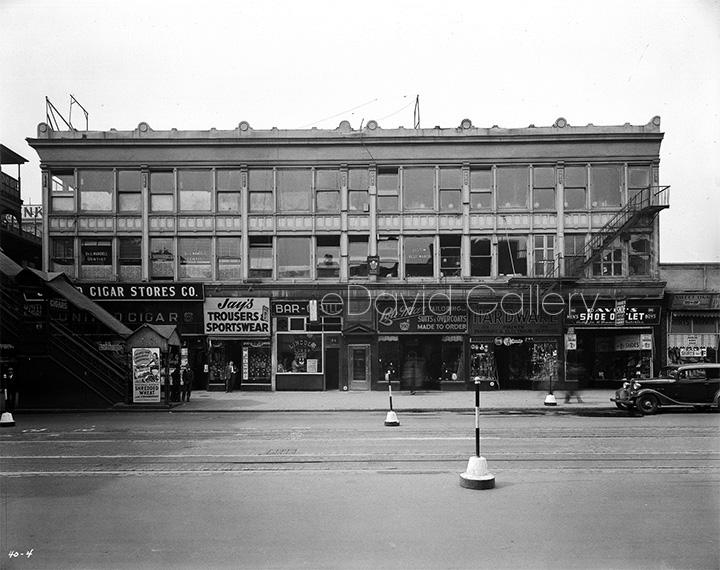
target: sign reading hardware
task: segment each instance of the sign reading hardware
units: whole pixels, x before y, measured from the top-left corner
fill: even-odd
[[[213,335],[236,336],[270,336],[270,303],[268,298],[248,297],[215,297],[204,300],[204,333]]]

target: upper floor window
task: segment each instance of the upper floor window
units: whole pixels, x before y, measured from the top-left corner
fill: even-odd
[[[240,170],[219,170],[216,172],[217,180],[217,212],[230,212],[241,213],[241,184],[242,174]]]
[[[120,237],[118,240],[118,272],[119,280],[129,282],[142,280],[142,238],[138,237]]]
[[[471,237],[471,244],[470,257],[471,263],[470,272],[471,276],[487,277],[491,276],[492,257],[491,252],[491,239],[482,237]]]
[[[565,275],[570,276],[577,272],[577,270],[584,259],[585,236],[582,234],[566,234],[564,237],[564,259]]]
[[[648,200],[652,197],[648,193],[650,185],[650,168],[647,166],[632,166],[628,168],[628,200],[632,200],[634,197],[645,190],[645,193],[640,199]]]
[[[142,173],[138,170],[120,170],[118,173],[117,187],[118,191],[118,212],[123,213],[141,213],[143,209],[142,200]]]
[[[350,278],[357,277],[366,277],[368,273],[367,257],[368,257],[368,235],[350,235],[348,238],[348,270]]]
[[[51,174],[50,188],[51,194],[51,210],[54,212],[75,212],[75,199],[76,185],[74,171],[53,171]]]
[[[434,209],[435,180],[435,168],[427,167],[409,167],[403,169],[403,210],[430,210]]]
[[[377,174],[377,203],[379,212],[397,212],[399,208],[399,176],[397,167],[378,167]]]
[[[434,236],[406,236],[404,239],[404,273],[406,278],[419,277],[432,277],[434,274]]]
[[[445,213],[462,213],[462,172],[460,168],[439,168],[439,188],[440,212]]]
[[[50,243],[51,247],[50,266],[50,271],[64,272],[70,277],[74,278],[76,273],[75,268],[74,238],[70,237],[66,238],[51,238]]]
[[[537,211],[548,211],[555,210],[556,206],[555,201],[555,172],[553,167],[536,167],[532,169],[533,177],[533,209]]]
[[[527,275],[527,241],[525,237],[520,237],[516,238],[508,238],[498,240],[498,273],[501,275]]]
[[[114,175],[113,171],[107,170],[84,170],[79,172],[80,200],[80,207],[81,211],[103,212],[109,212],[113,211],[114,180]]]
[[[497,204],[499,209],[504,208],[527,208],[528,183],[529,169],[526,167],[501,167],[496,170],[497,182]]]
[[[277,171],[277,180],[278,212],[296,212],[309,213],[311,210],[311,175],[312,171],[309,169],[282,169]]]
[[[315,171],[316,209],[320,213],[339,213],[340,209],[340,172],[337,170],[326,170],[323,169]]]
[[[649,235],[636,235],[631,237],[628,243],[628,265],[629,275],[648,276],[651,272],[651,241]]]
[[[603,251],[599,259],[593,263],[593,276],[622,276],[622,251],[620,247],[611,247]]]
[[[180,237],[178,241],[179,275],[179,279],[212,279],[211,253],[211,237]]]
[[[616,165],[609,165],[605,166],[592,166],[590,170],[591,176],[591,198],[593,207],[608,207],[619,206],[621,203],[621,182],[620,167]]]
[[[218,237],[216,243],[217,279],[222,281],[229,280],[238,280],[242,279],[242,267],[241,238],[233,236],[231,237]]]
[[[461,274],[461,235],[440,235],[440,263],[441,277],[459,277]]]
[[[150,278],[154,280],[174,280],[174,275],[175,255],[173,238],[150,238]]]
[[[369,178],[367,169],[350,169],[348,173],[348,207],[350,212],[369,212],[369,199],[368,194]]]
[[[112,241],[109,237],[102,239],[81,239],[80,277],[84,279],[111,280],[113,278],[112,263]]]
[[[475,168],[470,171],[470,205],[472,210],[481,211],[488,211],[492,210],[493,204],[493,171],[489,168]]]
[[[534,257],[534,275],[537,277],[552,277],[555,273],[555,235],[535,235],[533,238],[534,245],[533,249]]]
[[[316,266],[317,278],[339,278],[340,246],[340,240],[339,236],[317,236],[316,241]]]
[[[184,212],[193,211],[211,211],[213,179],[211,170],[180,170],[178,173],[179,197],[179,209]]]
[[[249,243],[248,276],[251,278],[272,278],[273,272],[273,249],[272,236],[249,236]]]
[[[174,212],[175,172],[165,171],[167,172],[150,172],[150,212]]]
[[[380,236],[378,240],[377,250],[379,258],[379,276],[386,278],[398,277],[399,259],[399,242],[397,236]]]
[[[564,206],[566,210],[582,210],[587,209],[587,168],[584,166],[570,166],[565,168]]]
[[[273,171],[269,169],[253,169],[248,171],[249,199],[249,213],[273,212],[274,208],[273,199]]]

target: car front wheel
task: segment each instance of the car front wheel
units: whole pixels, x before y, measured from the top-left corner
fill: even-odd
[[[636,403],[638,411],[644,414],[652,414],[656,413],[659,407],[659,403],[657,398],[654,396],[649,394],[638,397]]]

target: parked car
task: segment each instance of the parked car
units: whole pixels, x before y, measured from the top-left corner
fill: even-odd
[[[690,406],[701,408],[720,407],[720,364],[698,363],[665,368],[658,378],[640,379],[624,382],[622,387],[610,398],[620,409],[635,409],[644,414],[654,414],[660,407],[669,406]]]

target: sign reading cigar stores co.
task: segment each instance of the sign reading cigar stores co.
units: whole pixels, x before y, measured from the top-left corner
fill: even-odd
[[[209,335],[226,336],[270,336],[270,303],[269,298],[250,297],[218,297],[216,298],[207,298],[204,303],[204,332]]]

